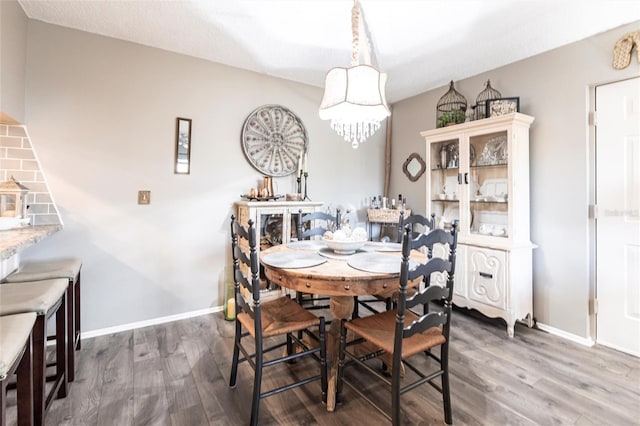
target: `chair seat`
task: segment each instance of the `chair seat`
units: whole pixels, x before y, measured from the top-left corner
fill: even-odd
[[[69,280],[75,280],[82,266],[82,261],[78,258],[60,258],[60,259],[24,261],[20,266],[17,271],[5,277],[4,282],[14,282],[35,281],[58,278],[65,278]]]
[[[288,297],[284,296],[277,299],[261,304],[262,324],[263,337],[269,337],[289,333],[306,329],[320,324],[319,318],[306,310],[296,302]],[[253,337],[255,337],[255,327],[253,319],[245,312],[241,312],[237,318]]]
[[[0,316],[29,312],[34,312],[40,315],[46,315],[51,308],[62,298],[69,284],[67,279],[60,278],[58,279],[45,280],[26,283],[7,283],[0,285]]]
[[[345,328],[364,338],[378,347],[389,353],[393,353],[394,345],[396,309],[353,320],[345,323]],[[439,345],[443,344],[446,340],[439,327],[433,327],[422,333],[416,334],[408,338],[404,339],[402,349],[402,360]],[[419,319],[417,315],[412,312],[407,310],[405,313],[405,324],[408,324]]]
[[[25,313],[0,317],[0,380],[5,380],[11,369],[19,359],[35,323],[37,315],[33,312]]]

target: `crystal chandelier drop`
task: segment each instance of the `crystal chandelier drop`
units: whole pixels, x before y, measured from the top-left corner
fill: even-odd
[[[331,127],[347,141],[350,141],[354,149],[380,128],[380,122],[390,115],[385,96],[386,74],[380,72],[371,65],[369,46],[358,0],[354,0],[354,5],[352,9],[352,23],[353,45],[351,64],[349,68],[336,67],[328,71],[325,78],[325,90],[319,113],[321,120],[331,120]],[[359,64],[359,42],[360,32],[365,46],[364,53],[365,64]]]

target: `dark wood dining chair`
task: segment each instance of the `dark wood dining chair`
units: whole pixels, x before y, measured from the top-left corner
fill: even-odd
[[[429,231],[435,229],[435,213],[432,213],[429,218],[419,214],[415,214],[404,217],[404,212],[400,212],[397,230],[397,243],[402,243],[402,238],[404,234],[404,228],[410,224],[411,230],[410,238],[414,239],[421,234]],[[394,294],[388,297],[376,296],[367,298],[355,297],[354,310],[353,318],[359,317],[359,308],[363,307],[371,313],[377,313],[381,312],[371,303],[384,302],[386,310],[391,310],[397,306],[398,292],[394,292]],[[432,253],[428,251],[426,256],[431,257]],[[429,284],[428,279],[425,285]]]
[[[259,262],[256,250],[257,239],[253,221],[249,220],[247,229],[239,224],[234,216],[231,216],[231,232],[236,308],[234,347],[229,387],[236,388],[238,364],[246,361],[254,371],[254,380],[251,404],[251,425],[258,425],[260,400],[267,397],[319,380],[320,380],[322,401],[326,403],[327,397],[327,368],[325,322],[323,317],[317,317],[287,296],[263,303],[260,299]],[[318,373],[295,379],[285,385],[262,392],[263,369],[283,363],[292,363],[303,357],[311,357],[320,364]],[[303,331],[310,336],[314,336],[312,329],[317,329],[318,345],[312,348],[295,334]],[[276,356],[274,351],[286,346],[286,353]]]
[[[337,208],[335,217],[329,213],[319,211],[306,214],[303,214],[302,209],[299,210],[297,225],[297,240],[307,240],[323,236],[325,232],[341,228],[341,210]],[[300,292],[296,292],[296,301],[307,310],[314,310],[325,309],[329,308],[329,303],[330,297],[321,295],[313,295]]]
[[[336,214],[335,216],[328,213],[319,211],[306,214],[303,214],[302,209],[299,210],[297,225],[297,239],[300,240],[310,239],[318,236],[322,237],[325,232],[335,230],[341,228],[341,213],[340,209],[336,209]],[[322,221],[323,223],[319,225],[317,221]]]
[[[400,275],[400,288],[397,308],[392,310],[349,321],[343,320],[341,324],[337,393],[340,398],[345,383],[396,425],[401,424],[401,395],[427,382],[442,394],[445,422],[450,425],[452,421],[448,358],[451,315],[457,243],[457,221],[450,230],[436,229],[411,239],[411,226],[407,224],[404,231]],[[347,357],[350,364],[360,367],[385,382],[391,393],[391,414],[382,409],[358,387],[351,384],[344,375]],[[449,249],[447,258],[434,257],[426,262],[411,268],[409,258],[411,250],[426,247],[431,250],[435,244],[446,244]],[[419,290],[409,297],[407,293],[409,281],[429,277],[433,273],[445,273],[447,277],[446,286],[432,285]],[[392,354],[391,379],[387,377],[366,362],[385,353]],[[371,343],[379,350],[363,354],[361,348],[357,353],[348,349],[367,341]],[[438,369],[428,371],[432,363],[418,365],[414,358],[419,356],[435,359]],[[346,342],[347,330],[355,335],[354,341]],[[425,310],[424,305],[437,301],[429,310]],[[417,314],[415,308],[423,306],[423,314]],[[401,375],[402,364],[406,370],[405,377]],[[431,349],[440,347],[439,356]],[[440,386],[435,382],[438,378],[442,379]]]
[[[435,213],[432,213],[428,218],[419,214],[415,214],[404,217],[404,212],[401,212],[399,217],[397,237],[397,243],[401,243],[406,225],[411,225],[411,234],[410,238],[415,238],[422,233],[435,229]],[[420,229],[415,225],[421,225],[423,229]]]

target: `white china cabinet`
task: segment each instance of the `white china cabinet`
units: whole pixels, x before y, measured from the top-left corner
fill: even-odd
[[[301,209],[304,214],[318,211],[324,202],[298,201],[237,201],[235,205],[237,218],[240,224],[247,226],[250,219],[255,223],[256,231],[259,244],[257,248],[258,256],[261,250],[279,244],[284,244],[297,239],[297,228],[298,214]],[[261,269],[260,279],[265,292],[261,295],[261,300],[269,300],[281,295],[279,287],[267,282]]]
[[[511,113],[506,115],[479,120],[447,127],[421,132],[426,141],[426,163],[429,170],[426,187],[427,215],[435,213],[437,226],[448,228],[454,220],[459,220],[459,238],[453,302],[458,306],[477,310],[489,317],[506,320],[508,336],[513,337],[515,320],[524,320],[532,327],[532,249],[536,246],[530,242],[529,183],[529,127],[535,118],[519,113]]]

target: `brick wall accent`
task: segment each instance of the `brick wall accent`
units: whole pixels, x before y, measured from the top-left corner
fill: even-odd
[[[27,131],[25,125],[10,125],[0,124],[0,182],[6,181],[13,176],[16,180],[29,189],[27,201],[28,208],[27,213],[31,220],[31,225],[43,225],[62,224],[61,218],[52,197]]]

